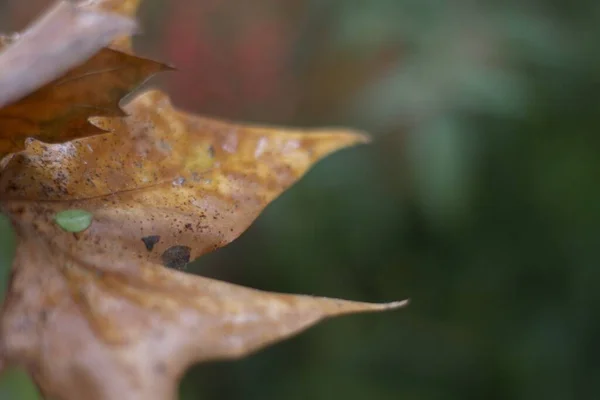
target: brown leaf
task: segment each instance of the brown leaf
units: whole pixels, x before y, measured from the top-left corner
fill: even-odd
[[[83,64],[71,69],[63,75],[17,102],[0,109],[0,156],[23,149],[25,139],[32,137],[47,143],[56,143],[103,133],[103,130],[88,123],[89,116],[125,116],[119,105],[120,100],[155,73],[171,68],[163,64],[134,56],[130,54],[129,35],[112,42],[111,47],[100,50]],[[76,16],[109,16],[114,19],[130,21],[126,17],[133,14],[136,2],[126,1],[117,6],[117,3],[92,1],[77,6],[61,4],[60,10],[72,19]],[[56,21],[52,24],[41,24],[50,27],[43,30],[34,28],[34,32],[56,32],[63,36],[77,36],[77,30],[66,29],[61,31],[56,25],[61,21]],[[0,39],[0,52],[4,46],[11,49],[24,40],[32,37],[27,30],[15,45],[11,46],[9,38]],[[56,12],[51,15],[60,15]]]
[[[65,73],[73,67],[79,65],[109,43],[116,35],[131,34],[136,26],[134,21],[115,14],[81,9],[69,2],[61,1],[40,18],[11,45],[0,52],[0,107],[15,101]]]
[[[373,304],[314,297],[263,292],[176,271],[193,258],[226,244],[241,234],[267,205],[303,175],[316,161],[336,150],[366,141],[365,135],[339,130],[306,131],[236,124],[191,115],[173,109],[165,95],[154,90],[139,96],[125,107],[128,117],[121,116],[116,102],[96,94],[94,108],[110,111],[87,114],[65,114],[61,131],[72,127],[75,141],[59,144],[45,144],[33,139],[27,142],[23,151],[3,160],[0,166],[0,207],[11,218],[19,239],[9,288],[0,319],[0,365],[22,364],[34,378],[45,397],[60,400],[88,399],[92,400],[125,399],[164,400],[175,399],[177,384],[188,365],[200,361],[237,358],[292,335],[325,318],[350,313],[385,310],[402,306],[406,303]],[[137,1],[88,1],[85,7],[131,14]],[[128,57],[114,48],[130,52],[129,41],[121,40],[94,56]],[[35,99],[46,90],[59,99],[60,80],[31,95]],[[91,114],[94,128],[111,133],[88,137],[85,122]],[[66,84],[73,79],[88,79],[85,71],[70,70]],[[141,59],[139,68],[122,77],[143,76],[147,61]],[[110,87],[110,83],[90,82],[87,90]],[[79,100],[66,99],[63,109],[72,110]],[[53,139],[62,140],[69,136],[55,129]],[[2,113],[11,108],[0,109],[0,133],[16,130],[3,130]],[[33,136],[48,142],[42,129]],[[132,66],[131,58],[115,71]],[[33,108],[22,115],[36,115]],[[80,123],[71,126],[71,116]]]
[[[50,205],[23,205],[15,204],[6,209],[15,221],[20,241],[15,258],[10,292],[6,300],[0,331],[6,360],[26,366],[47,397],[66,400],[93,399],[163,400],[175,398],[177,383],[186,367],[197,361],[237,358],[294,334],[327,317],[349,313],[384,310],[403,306],[404,302],[378,305],[304,296],[268,293],[186,274],[143,261],[124,261],[107,254],[101,259],[63,251],[64,242],[80,243],[86,240],[61,231],[54,221],[54,208]]]
[[[62,399],[170,399],[185,368],[193,362],[239,357],[302,330],[325,317],[354,312],[381,310],[400,306],[405,303],[377,305],[311,297],[267,293],[189,275],[160,266],[180,268],[190,259],[231,241],[241,233],[269,202],[299,178],[313,163],[331,151],[365,140],[363,136],[345,132],[306,132],[238,125],[190,115],[173,110],[160,92],[147,92],[128,105],[129,118],[95,118],[95,123],[116,132],[60,145],[41,145],[38,141],[10,160],[3,171],[0,186],[3,207],[15,226],[19,239],[13,277],[0,326],[1,352],[10,363],[22,364],[29,370],[47,396]],[[79,233],[68,232],[55,221],[58,213],[75,207],[92,213],[91,225]]]
[[[246,229],[266,205],[297,180],[313,163],[336,149],[365,141],[365,136],[345,131],[329,130],[310,132],[234,124],[190,115],[173,109],[164,95],[153,90],[140,96],[126,106],[129,118],[94,119],[97,125],[114,133],[51,146],[34,143],[24,152],[13,157],[0,177],[0,190],[8,201],[24,200],[51,203],[56,212],[66,208],[87,210],[95,215],[93,225],[81,234],[83,241],[73,244],[93,258],[111,254],[126,262],[141,257],[167,265],[182,267],[190,260],[232,241]]]
[[[95,55],[84,64],[71,70],[67,74],[48,84],[17,102],[0,109],[0,155],[22,150],[26,138],[33,137],[48,143],[62,142],[76,138],[94,135],[105,131],[88,123],[89,116],[120,116],[125,115],[119,106],[120,100],[144,81],[157,72],[169,69],[165,65],[106,48]]]

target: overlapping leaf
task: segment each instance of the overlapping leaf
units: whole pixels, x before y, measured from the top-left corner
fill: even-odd
[[[129,16],[101,10],[86,9],[68,1],[60,0],[27,29],[12,45],[0,50],[0,108],[18,100],[65,73],[70,69],[81,64],[119,35],[131,34],[136,28],[136,23]]]
[[[404,303],[378,305],[312,297],[267,293],[178,272],[190,260],[226,244],[238,237],[268,204],[304,174],[317,161],[331,152],[366,140],[363,134],[338,130],[305,131],[235,124],[191,115],[173,109],[165,95],[153,90],[136,98],[125,107],[127,116],[96,117],[91,120],[95,129],[110,133],[82,138],[78,127],[74,132],[79,139],[60,144],[45,144],[33,139],[23,151],[3,161],[0,177],[0,204],[12,221],[19,239],[10,287],[0,322],[0,359],[26,366],[47,397],[57,399],[173,399],[177,383],[187,365],[199,361],[238,357],[303,330],[323,318],[348,313],[396,308]],[[126,14],[133,12],[136,1],[121,2],[93,0],[87,6]],[[121,39],[112,45],[129,52],[129,41]]]
[[[10,356],[27,366],[47,397],[68,400],[83,399],[112,399],[119,398],[153,400],[175,399],[176,383],[185,367],[197,361],[239,357],[297,332],[328,316],[364,311],[375,311],[402,305],[392,304],[381,306],[310,297],[266,293],[204,278],[188,275],[144,262],[125,264],[115,269],[109,256],[101,266],[79,263],[62,251],[53,248],[54,244],[43,232],[28,232],[30,239],[20,244],[15,261],[17,267],[3,318],[2,333]],[[49,215],[30,214],[42,225],[50,224]]]
[[[120,100],[155,73],[168,69],[166,65],[113,49],[103,48],[88,60],[18,101],[0,109],[0,156],[21,150],[27,137],[33,137],[48,143],[64,142],[73,139],[102,133],[102,130],[88,123],[88,118],[94,116],[124,116],[119,106]],[[12,41],[7,36],[0,40],[0,51]]]

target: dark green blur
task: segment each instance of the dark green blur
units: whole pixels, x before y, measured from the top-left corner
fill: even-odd
[[[337,297],[376,302],[411,298],[411,306],[397,312],[346,317],[326,323],[238,362],[211,363],[195,367],[186,375],[181,388],[181,400],[285,399],[292,400],[600,399],[600,150],[600,3],[590,0],[560,1],[312,0],[246,0],[243,8],[234,1],[178,0],[147,0],[140,14],[146,34],[135,43],[143,54],[174,60],[180,70],[158,80],[181,108],[222,117],[300,126],[347,125],[372,132],[374,143],[338,153],[318,164],[299,184],[279,198],[237,242],[194,263],[189,271],[261,289]],[[35,13],[19,0],[0,0],[0,27],[18,29]],[[27,381],[15,371],[1,381],[0,399],[35,400]],[[0,232],[2,287],[14,245],[6,223]],[[273,33],[242,43],[240,36],[263,24]],[[252,47],[273,49],[256,61]],[[211,57],[194,50],[215,47]],[[238,66],[240,58],[257,64]],[[49,1],[35,1],[38,11]],[[270,71],[274,64],[283,66],[283,71]],[[269,42],[274,38],[285,42],[282,46]],[[226,67],[215,68],[215,57]]]

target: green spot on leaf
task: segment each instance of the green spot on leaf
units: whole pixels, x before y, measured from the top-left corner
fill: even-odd
[[[59,212],[56,214],[55,219],[56,223],[64,230],[70,232],[74,232],[74,233],[83,231],[88,228],[91,224],[93,218],[93,214],[89,212],[84,210],[73,209]]]

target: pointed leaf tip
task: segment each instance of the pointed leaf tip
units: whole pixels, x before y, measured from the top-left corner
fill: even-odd
[[[312,131],[306,138],[307,141],[314,139],[318,159],[326,156],[329,154],[342,149],[351,147],[362,144],[367,144],[371,142],[371,137],[365,132],[348,129],[338,128],[334,128],[330,129],[320,129]]]
[[[340,129],[340,134],[344,134],[348,136],[352,139],[351,143],[355,145],[362,144],[367,144],[372,142],[372,138],[367,132],[359,130]]]
[[[323,298],[322,299],[324,303],[321,305],[323,310],[327,316],[332,317],[348,314],[389,311],[404,307],[409,303],[409,299],[386,303],[369,303],[335,299]]]
[[[383,311],[394,310],[405,307],[406,306],[410,303],[410,299],[405,299],[405,300],[386,303],[375,304],[373,310],[374,311]]]

